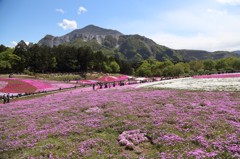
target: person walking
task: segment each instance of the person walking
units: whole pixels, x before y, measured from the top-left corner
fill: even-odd
[[[10,94],[8,92],[6,99],[6,103],[9,103],[10,101]]]
[[[5,104],[7,100],[7,98],[5,94],[4,94],[2,98],[3,98],[3,104]]]

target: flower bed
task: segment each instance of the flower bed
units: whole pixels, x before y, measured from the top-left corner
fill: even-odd
[[[43,90],[53,87],[51,85],[45,82],[39,80],[25,79],[20,80],[22,81],[32,85],[33,86],[37,88],[37,90]]]
[[[68,84],[59,82],[43,80],[28,79],[24,79],[10,78],[12,79],[6,78],[1,78],[0,81],[2,84],[2,88],[0,84],[0,92],[5,93],[26,93],[31,93],[40,91],[44,91],[57,90],[60,88],[64,89],[65,88],[75,87],[74,86],[73,84]]]
[[[7,83],[7,84],[4,88],[0,89],[0,92],[7,93],[21,93],[30,92],[34,92],[38,89],[37,88],[30,84],[17,79],[0,79],[0,81],[8,82]]]
[[[1,158],[113,158],[203,158],[240,158],[240,111],[239,107],[240,103],[240,92],[207,92],[179,90],[161,90],[141,89],[118,87],[122,89],[108,89],[84,92],[82,88],[29,100],[13,102],[6,105],[0,104],[0,116],[1,120],[0,129],[0,152]],[[134,148],[128,148],[129,142]]]
[[[0,79],[0,89],[2,89],[7,86],[8,83],[4,81],[1,81]]]
[[[240,73],[228,73],[224,74],[217,74],[207,75],[195,76],[192,78],[237,78],[238,77],[239,78],[240,77]]]
[[[192,90],[196,90],[215,91],[240,91],[240,78],[182,78],[178,79],[166,80],[157,82],[142,84],[137,87],[141,87],[158,88],[163,89],[177,89]]]

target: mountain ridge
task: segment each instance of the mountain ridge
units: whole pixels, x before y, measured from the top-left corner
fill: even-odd
[[[240,50],[237,50],[235,51],[232,52],[240,55]]]
[[[38,42],[39,45],[43,45],[50,46],[50,47],[57,46],[61,44],[73,41],[79,38],[81,38],[85,41],[89,41],[95,38],[100,44],[106,36],[114,36],[112,37],[117,38],[121,35],[124,35],[118,31],[110,29],[106,29],[93,25],[89,25],[83,28],[74,30],[62,36],[57,36],[55,37],[51,35],[47,35]]]
[[[56,37],[48,34],[38,42],[38,45],[45,45],[51,47],[61,45],[75,46],[76,47],[89,46],[95,51],[102,51],[109,55],[121,57],[121,58],[126,60],[133,61],[144,60],[152,57],[158,60],[169,60],[178,62],[181,61],[190,61],[197,60],[214,59],[218,59],[226,57],[236,56],[240,56],[240,55],[234,52],[230,52],[222,51],[212,52],[201,50],[189,50],[185,49],[179,50],[175,50],[162,45],[158,44],[151,39],[137,34],[133,35],[126,35],[116,30],[102,28],[94,25],[89,25],[83,28],[74,30],[62,36]]]

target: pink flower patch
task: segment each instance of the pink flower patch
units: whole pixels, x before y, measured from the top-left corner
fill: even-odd
[[[119,135],[118,141],[119,139],[119,143],[121,146],[125,146],[128,149],[133,150],[137,145],[142,143],[143,142],[148,140],[147,136],[146,138],[146,133],[141,132],[138,128],[137,130],[124,131],[121,135]]]
[[[1,89],[7,86],[8,82],[2,81],[0,81],[0,89]]]
[[[38,89],[39,90],[44,90],[45,89],[53,87],[51,85],[51,84],[46,83],[39,80],[23,79],[25,80],[20,80],[22,81],[32,85]]]

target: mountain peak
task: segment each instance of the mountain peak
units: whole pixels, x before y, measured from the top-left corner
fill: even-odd
[[[106,35],[104,36],[108,35],[117,36],[124,35],[120,32],[115,30],[110,29],[106,29],[90,24],[92,25],[89,25],[81,29],[77,29],[73,31],[70,33],[68,34],[80,34],[87,35],[85,34],[90,35]]]
[[[81,39],[86,42],[91,40],[93,39],[97,40],[97,42],[101,44],[105,39],[106,37],[111,36],[112,38],[117,39],[120,37],[118,36],[124,35],[120,32],[115,30],[109,29],[105,29],[91,24],[83,28],[74,30],[71,32],[65,35],[59,37],[55,37],[51,35],[47,35],[37,43],[40,45],[42,45],[51,46],[49,47],[57,46],[64,43],[68,43],[76,40],[80,38]]]
[[[82,28],[83,29],[104,29],[100,27],[92,24],[91,24],[89,25],[88,25]]]

